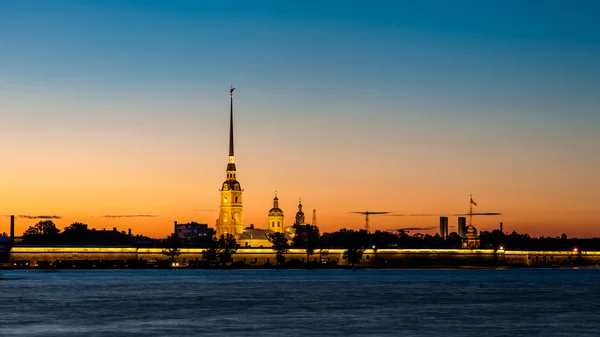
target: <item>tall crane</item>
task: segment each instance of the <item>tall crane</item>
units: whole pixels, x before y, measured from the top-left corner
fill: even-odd
[[[369,219],[369,215],[378,215],[389,214],[392,212],[375,212],[366,211],[362,212],[352,212],[350,213],[357,214],[361,214],[365,215],[365,230],[370,233]]]

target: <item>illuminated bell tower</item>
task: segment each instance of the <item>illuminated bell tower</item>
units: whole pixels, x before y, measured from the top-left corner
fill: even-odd
[[[279,200],[276,194],[273,200],[273,208],[269,211],[268,216],[268,229],[275,232],[283,232],[283,226],[284,216],[283,212],[279,207]]]
[[[218,238],[224,234],[232,234],[237,238],[242,232],[244,228],[242,217],[243,210],[242,201],[242,194],[243,190],[236,178],[236,167],[234,157],[233,115],[233,91],[236,89],[232,87],[230,90],[230,126],[229,149],[229,158],[226,171],[226,180],[223,184],[220,193],[221,197],[220,202],[220,208],[219,219],[217,220],[216,233]]]

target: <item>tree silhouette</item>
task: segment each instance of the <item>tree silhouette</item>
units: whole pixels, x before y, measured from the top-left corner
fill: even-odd
[[[166,255],[171,263],[175,262],[177,257],[181,254],[180,248],[181,244],[180,240],[176,237],[173,236],[166,239],[167,246],[162,252],[163,255]]]
[[[275,232],[275,233],[269,234],[269,240],[273,244],[273,248],[276,252],[276,261],[279,266],[284,263],[285,259],[284,255],[288,253],[290,246],[286,237],[284,233]]]
[[[348,264],[352,266],[355,271],[355,265],[359,263],[362,258],[363,253],[363,249],[357,248],[347,248],[345,252],[344,253],[344,258],[348,260]]]
[[[322,247],[319,251],[319,261],[321,264],[324,257],[329,255],[329,250],[325,249],[322,249]]]
[[[58,234],[61,232],[51,220],[45,220],[39,222],[35,225],[31,226],[24,232],[23,237],[24,242],[32,244],[52,244],[58,242]]]
[[[216,243],[216,251],[218,260],[221,264],[224,267],[232,261],[232,257],[237,250],[237,242],[232,234],[227,234],[220,236]]]
[[[306,250],[307,260],[308,264],[310,260],[310,256],[314,254],[315,247],[316,249],[319,244],[320,240],[320,234],[319,229],[317,226],[305,224],[298,225],[294,225],[295,233],[293,240],[293,245],[296,247],[303,248]]]
[[[213,266],[217,264],[218,258],[216,247],[216,242],[217,241],[213,240],[213,244],[202,252],[202,259],[207,262],[209,266]]]
[[[76,222],[64,228],[63,232],[60,234],[62,238],[62,242],[69,244],[89,244],[91,240],[91,232],[88,228],[88,225],[78,222]]]

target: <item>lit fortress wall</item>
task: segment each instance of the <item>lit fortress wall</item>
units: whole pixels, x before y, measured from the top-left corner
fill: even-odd
[[[468,266],[479,267],[512,266],[516,267],[533,266],[547,267],[556,266],[600,266],[600,252],[584,251],[519,251],[480,249],[467,250],[458,249],[369,249],[364,251],[360,265],[367,267],[409,268],[424,267],[455,267]],[[26,262],[34,266],[41,262],[72,261],[143,261],[152,262],[168,259],[162,254],[163,248],[123,248],[101,247],[13,247],[11,254],[11,262]],[[242,262],[250,266],[259,266],[268,263],[275,264],[275,252],[268,248],[240,248],[234,256],[234,262]],[[343,257],[344,249],[327,249],[327,254],[320,255],[319,249],[311,257],[311,262],[335,262],[339,265],[349,264]],[[196,248],[182,248],[177,260],[182,263],[195,260],[202,260],[202,253],[204,249]],[[306,262],[306,252],[302,249],[291,249],[286,256],[286,260],[296,259],[302,262]]]

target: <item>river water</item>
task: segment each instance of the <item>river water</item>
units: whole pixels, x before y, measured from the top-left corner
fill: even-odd
[[[512,270],[357,270],[203,270],[122,270],[86,271],[70,270],[51,272],[32,270],[0,271],[0,336],[111,336],[448,336],[600,336],[600,269],[516,269]]]

